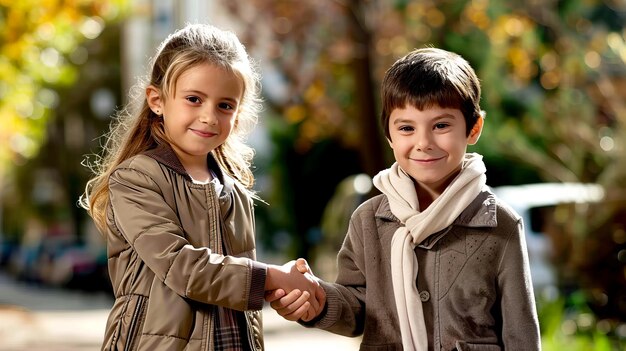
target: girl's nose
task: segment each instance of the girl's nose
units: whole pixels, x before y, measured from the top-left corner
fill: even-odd
[[[215,115],[214,111],[210,109],[208,109],[201,112],[199,118],[200,122],[210,124],[208,125],[213,125],[217,124],[217,118]]]

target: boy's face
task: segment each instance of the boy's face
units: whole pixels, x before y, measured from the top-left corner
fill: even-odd
[[[452,180],[458,173],[468,145],[476,144],[482,129],[482,117],[478,121],[468,136],[466,136],[466,124],[463,114],[459,109],[443,108],[436,106],[420,110],[408,104],[405,108],[392,110],[389,121],[390,143],[395,158],[401,168],[415,180],[419,186],[441,194]]]

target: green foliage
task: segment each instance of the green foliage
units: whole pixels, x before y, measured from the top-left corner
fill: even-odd
[[[0,74],[0,141],[0,181],[16,165],[22,164],[37,155],[40,147],[45,141],[47,124],[54,115],[54,109],[58,103],[58,99],[42,99],[42,93],[55,94],[51,88],[72,86],[77,80],[76,64],[81,63],[80,44],[99,35],[108,21],[116,20],[124,12],[126,0],[112,0],[102,1],[88,0],[69,2],[58,0],[26,0],[22,1],[0,1]]]
[[[616,323],[606,320],[598,321],[587,304],[583,293],[579,291],[567,297],[561,296],[553,300],[539,301],[538,308],[542,339],[542,350],[547,351],[603,351],[622,350],[626,349],[626,340],[615,331]]]

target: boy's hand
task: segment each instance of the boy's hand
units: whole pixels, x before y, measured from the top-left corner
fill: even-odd
[[[314,276],[312,271],[309,266],[307,261],[303,258],[298,258],[295,263],[296,267],[299,272],[303,274],[308,273]]]
[[[270,306],[280,315],[287,320],[296,321],[308,317],[309,311],[312,309],[309,301],[310,295],[308,291],[302,292],[300,290],[296,289],[287,294],[281,288],[273,291],[268,292],[265,297],[266,301],[270,302]]]
[[[315,318],[321,313],[325,306],[326,299],[326,295],[324,289],[319,284],[315,292],[315,298],[318,302],[319,308],[316,309],[312,308],[309,309],[307,315],[301,320],[305,321],[309,321]],[[305,274],[309,274],[319,283],[319,279],[313,273],[307,261],[303,258],[296,259],[296,267],[300,273]]]

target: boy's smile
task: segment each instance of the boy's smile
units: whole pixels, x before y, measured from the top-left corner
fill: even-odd
[[[421,110],[407,104],[405,108],[393,110],[390,115],[389,124],[390,137],[388,141],[393,151],[394,156],[400,167],[421,187],[440,195],[450,182],[459,172],[468,145],[476,144],[482,128],[482,119],[477,124],[466,137],[466,124],[463,114],[459,109],[443,108],[435,106]]]

